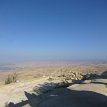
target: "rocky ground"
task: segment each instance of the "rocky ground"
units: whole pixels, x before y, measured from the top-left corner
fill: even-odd
[[[25,75],[24,73],[24,76],[28,76],[26,79],[18,80],[17,82],[5,85],[1,85],[0,88],[0,107],[107,107],[107,72],[96,72],[96,71],[92,73],[93,72],[73,72],[75,71],[68,69],[64,69],[67,71],[65,72],[64,70],[56,71],[60,69],[59,68],[53,72],[46,74],[45,69],[42,73],[42,74],[43,75],[38,78],[30,78],[32,77],[31,75],[29,76],[29,72]],[[47,70],[51,71],[51,69],[49,69]],[[19,78],[23,78],[23,75],[22,77]],[[44,75],[43,73],[44,71]]]

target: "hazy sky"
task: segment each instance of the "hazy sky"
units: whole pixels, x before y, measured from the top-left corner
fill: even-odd
[[[16,60],[21,60],[46,59],[107,59],[107,0],[0,0],[0,59],[1,61]]]

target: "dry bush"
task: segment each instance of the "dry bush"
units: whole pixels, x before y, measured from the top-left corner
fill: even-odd
[[[49,76],[48,81],[53,81],[55,79],[51,77],[50,78]]]
[[[17,80],[17,75],[18,74],[14,73],[10,75],[9,74],[5,81],[5,84],[15,83]]]

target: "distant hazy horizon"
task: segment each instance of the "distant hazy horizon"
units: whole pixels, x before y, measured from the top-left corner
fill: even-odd
[[[14,59],[16,60],[4,60],[2,61],[1,59],[0,64],[1,67],[7,65],[5,66],[10,65],[8,66],[13,65],[19,65],[17,64],[22,65],[20,64],[24,65],[22,64],[27,65],[29,64],[30,66],[31,64],[36,65],[50,65],[48,64],[53,65],[51,64],[56,65],[61,65],[59,64],[65,65],[63,64],[68,65],[66,64],[70,65],[75,64],[73,65],[78,64],[96,64],[101,63],[99,64],[107,63],[107,60],[105,59],[83,59],[85,60],[81,59],[76,59],[78,60],[74,59],[70,60],[72,59],[64,59],[66,60],[62,59],[46,59],[42,60],[44,59],[39,60],[41,59],[35,60],[30,60],[32,59],[28,60],[18,60]]]

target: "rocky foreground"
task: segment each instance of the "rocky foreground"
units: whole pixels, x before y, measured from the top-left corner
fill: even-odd
[[[105,72],[101,74],[86,74],[84,75],[80,73],[72,73],[68,75],[64,74],[65,75],[60,75],[57,77],[45,77],[38,80],[33,80],[29,82],[12,84],[6,86],[1,89],[0,90],[0,107],[107,107],[107,72]]]

